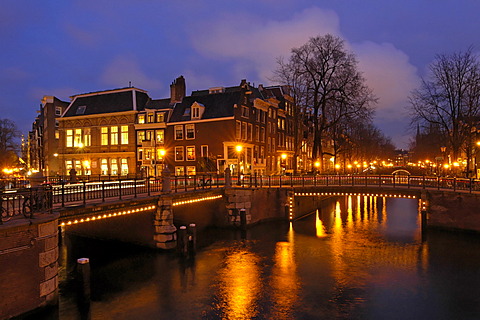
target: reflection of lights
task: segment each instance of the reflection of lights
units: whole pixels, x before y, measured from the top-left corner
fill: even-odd
[[[316,220],[316,235],[318,238],[322,238],[327,237],[327,235],[325,227],[323,224],[323,223],[319,216],[319,210],[317,209],[315,214]]]
[[[257,317],[259,310],[256,302],[261,293],[262,285],[259,267],[259,257],[245,248],[238,248],[229,253],[225,258],[224,263],[224,267],[220,270],[219,275],[220,297],[223,310],[225,314],[225,319],[251,319]]]

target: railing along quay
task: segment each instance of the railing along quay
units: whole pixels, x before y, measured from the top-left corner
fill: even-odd
[[[74,183],[69,183],[62,181],[35,188],[12,189],[3,192],[0,197],[2,218],[0,224],[17,216],[28,218],[32,218],[34,214],[40,213],[51,212],[53,207],[63,207],[69,205],[85,205],[91,201],[121,200],[127,197],[149,196],[163,192],[165,187],[164,178],[160,177],[152,177],[143,179],[122,179],[114,181],[105,180],[94,182],[85,181]],[[243,175],[239,176],[232,176],[230,182],[232,187],[259,188],[334,186],[407,188],[446,190],[457,192],[475,192],[480,191],[480,180],[464,178],[396,175],[303,175],[299,176],[287,175],[273,175],[269,176],[251,175]],[[225,184],[225,175],[209,174],[211,175],[183,176],[176,176],[168,177],[170,184],[168,192],[176,193],[217,188],[223,188]]]

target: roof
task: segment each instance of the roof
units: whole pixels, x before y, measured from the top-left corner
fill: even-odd
[[[130,111],[135,109],[133,101],[133,94],[135,91],[136,103],[136,110],[143,110],[146,104],[150,99],[146,91],[135,88],[122,88],[124,89],[119,89],[76,95],[72,97],[73,99],[63,116],[64,117],[98,114],[121,112],[126,111]]]
[[[201,119],[210,119],[228,117],[234,116],[234,108],[235,104],[239,104],[242,93],[239,87],[232,87],[230,88],[225,88],[225,92],[209,94],[209,90],[205,90],[192,92],[192,95],[184,98],[182,102],[175,105],[174,110],[170,119],[171,122],[189,121],[191,120],[190,113],[184,111],[196,102],[204,106],[205,110]]]

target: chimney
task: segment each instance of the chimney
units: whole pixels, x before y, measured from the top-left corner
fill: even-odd
[[[171,103],[178,103],[183,101],[181,100],[185,97],[186,91],[186,89],[185,80],[183,76],[181,76],[174,80],[170,86],[171,99]]]

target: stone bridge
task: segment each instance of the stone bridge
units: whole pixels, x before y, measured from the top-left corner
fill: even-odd
[[[424,226],[480,232],[480,214],[477,208],[480,201],[479,185],[477,180],[418,176],[393,176],[389,175],[337,176],[305,176],[247,177],[238,182],[227,177],[222,181],[218,178],[214,184],[199,186],[185,178],[180,184],[166,180],[154,182],[150,181],[116,182],[55,187],[51,190],[51,196],[35,196],[33,192],[2,195],[2,209],[11,209],[18,214],[9,215],[0,228],[0,291],[3,297],[0,302],[1,318],[8,318],[47,304],[56,303],[58,295],[58,229],[63,228],[86,236],[130,242],[159,249],[172,249],[176,247],[177,226],[194,223],[199,229],[211,225],[223,227],[232,226],[242,227],[269,219],[283,219],[292,221],[315,209],[318,202],[325,197],[362,195],[381,197],[404,197],[418,200]],[[41,198],[47,201],[47,205],[39,205],[36,201]],[[33,209],[43,208],[39,213]],[[28,203],[27,198],[35,201]]]

